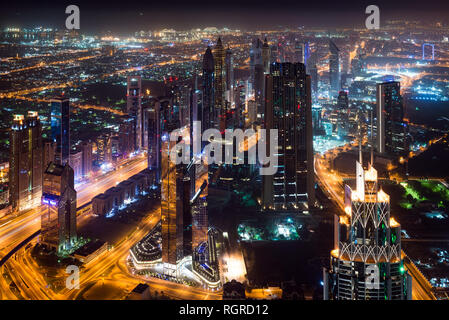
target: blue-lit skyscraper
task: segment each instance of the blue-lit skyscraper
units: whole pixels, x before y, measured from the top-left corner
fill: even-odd
[[[70,148],[70,105],[68,97],[61,96],[55,98],[51,100],[51,137],[55,144],[55,163],[63,165],[69,162]]]

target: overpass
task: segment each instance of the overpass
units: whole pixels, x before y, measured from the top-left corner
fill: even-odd
[[[40,229],[34,233],[21,242],[7,254],[0,260],[0,268],[6,263],[8,259],[12,256],[19,250],[31,241],[31,240],[39,235],[40,235],[41,231]]]
[[[35,232],[21,242],[3,257],[0,261],[0,268],[6,263],[8,259],[12,256],[18,251],[41,233],[41,232],[40,228],[39,230]],[[89,202],[77,208],[77,214],[76,212],[77,217],[78,217],[86,213],[86,212],[90,212],[92,208],[91,202]]]

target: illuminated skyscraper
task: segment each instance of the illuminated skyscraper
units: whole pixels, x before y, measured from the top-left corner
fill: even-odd
[[[142,98],[141,87],[141,76],[128,76],[127,81],[127,111],[128,115],[132,118],[132,125],[131,129],[132,141],[133,145],[131,146],[132,151],[138,151],[142,146],[142,106],[141,102]]]
[[[190,191],[191,186],[189,177],[185,173],[185,165],[176,165],[170,158],[170,152],[176,144],[176,141],[169,141],[169,133],[164,133],[162,137],[161,186],[161,212],[162,234],[162,261],[164,265],[164,273],[169,276],[176,276],[176,265],[187,253],[191,251],[192,244],[191,231]]]
[[[226,51],[226,57],[225,61],[226,69],[226,101],[228,102],[229,106],[229,107],[233,105],[234,99],[234,66],[232,52],[230,48],[228,47]]]
[[[157,181],[159,180],[159,176],[161,156],[161,147],[160,137],[161,139],[160,130],[160,121],[159,119],[160,105],[159,101],[156,101],[154,106],[155,107],[147,111],[148,131],[148,147],[147,145],[148,153],[147,155],[148,159],[148,169],[157,171]]]
[[[55,98],[51,100],[51,133],[52,139],[55,143],[55,162],[62,165],[68,163],[70,154],[70,105],[68,97],[61,96]]]
[[[300,42],[301,41],[295,41],[294,61],[295,62],[297,62],[305,64],[305,44]]]
[[[77,240],[76,225],[76,192],[74,188],[74,173],[71,167],[67,163],[63,166],[55,163],[50,163],[44,174],[43,190],[42,197],[42,203],[44,207],[41,217],[41,232],[40,241],[45,244],[56,249],[58,254],[62,255],[72,250]]]
[[[408,146],[406,133],[407,127],[406,123],[404,121],[404,110],[402,98],[400,91],[400,82],[386,82],[377,85],[377,151],[381,154],[395,155],[394,154],[404,155],[408,153]]]
[[[13,210],[18,210],[20,211],[32,208],[39,205],[42,192],[42,163],[43,159],[42,128],[37,112],[29,111],[26,118],[22,115],[14,115],[13,124],[10,133],[10,164],[9,168],[10,190],[9,194],[10,200]]]
[[[109,134],[104,134],[100,136],[99,136],[96,141],[97,149],[97,161],[99,165],[111,163],[112,162],[111,143],[111,135]]]
[[[277,172],[273,175],[267,175],[263,176],[262,208],[268,210],[288,210],[292,209],[305,210],[314,203],[314,185],[312,131],[311,93],[310,82],[310,76],[306,75],[304,63],[276,63],[271,65],[270,75],[266,76],[266,92],[265,129],[278,129],[278,165]],[[271,140],[267,138],[268,146]]]
[[[349,106],[349,104],[348,95],[346,91],[340,91],[338,97],[337,101],[337,105],[338,109],[343,110],[347,110]]]
[[[54,161],[55,157],[55,143],[50,139],[43,139],[43,172],[44,172],[49,164]]]
[[[216,129],[220,126],[219,119],[224,120],[223,117],[226,111],[225,95],[226,87],[226,68],[225,61],[226,55],[225,50],[222,44],[221,38],[219,38],[213,52],[214,64],[214,98],[215,102],[214,107],[216,117],[215,124]]]
[[[329,51],[330,55],[329,60],[329,73],[330,93],[330,97],[333,98],[337,96],[341,88],[340,85],[340,81],[339,62],[340,64],[339,55],[339,51],[340,51],[333,41],[329,39]]]
[[[254,94],[254,98],[256,103],[257,113],[259,119],[263,117],[264,111],[264,100],[265,82],[264,73],[265,69],[263,57],[263,45],[259,38],[253,40],[252,46],[250,49],[250,78],[251,84]],[[265,54],[267,54],[266,47],[264,50]]]
[[[377,171],[370,165],[369,170],[364,170],[360,162],[356,162],[356,186],[354,190],[346,184],[345,189],[345,207],[346,215],[339,218],[335,215],[335,222],[334,249],[331,253],[331,263],[330,270],[324,270],[324,299],[345,300],[411,300],[412,279],[404,269],[401,247],[401,229],[400,224],[390,217],[390,198],[377,184]]]
[[[89,142],[86,141],[81,144],[82,156],[82,176],[85,177],[89,177],[90,174],[92,170],[92,160],[93,162],[92,155],[92,144],[89,140]]]
[[[214,95],[214,85],[215,81],[214,72],[214,58],[211,51],[210,47],[208,47],[203,57],[203,64],[202,87],[202,108],[203,119],[202,126],[204,130],[215,127],[215,117],[214,102],[215,104]]]
[[[264,74],[269,74],[270,70],[270,63],[271,53],[270,48],[267,41],[267,38],[265,38],[264,41],[262,48],[262,54],[263,70]]]
[[[134,121],[133,117],[127,115],[122,117],[122,122],[120,123],[119,130],[119,141],[120,153],[127,157],[130,153],[134,152],[134,134],[133,130],[134,126]]]

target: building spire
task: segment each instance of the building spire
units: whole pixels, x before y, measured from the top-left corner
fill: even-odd
[[[370,114],[370,122],[371,120],[370,127],[370,136],[371,154],[371,158],[370,160],[371,166],[374,166],[374,162],[373,147],[373,142],[374,144],[373,137],[373,111],[371,107]]]
[[[359,147],[359,163],[363,166],[362,148],[362,133],[361,116],[361,111],[359,111],[358,116],[358,127],[359,133],[358,131],[359,139],[358,137]]]

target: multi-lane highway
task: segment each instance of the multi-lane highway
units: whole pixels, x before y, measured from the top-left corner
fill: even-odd
[[[91,182],[77,186],[77,208],[91,201],[92,198],[121,182],[138,173],[147,167],[147,159],[140,155],[135,158],[122,165],[115,170],[98,177]],[[16,217],[9,217],[0,221],[0,258],[4,255],[17,244],[36,231],[40,228],[40,217],[42,208],[38,207]]]

